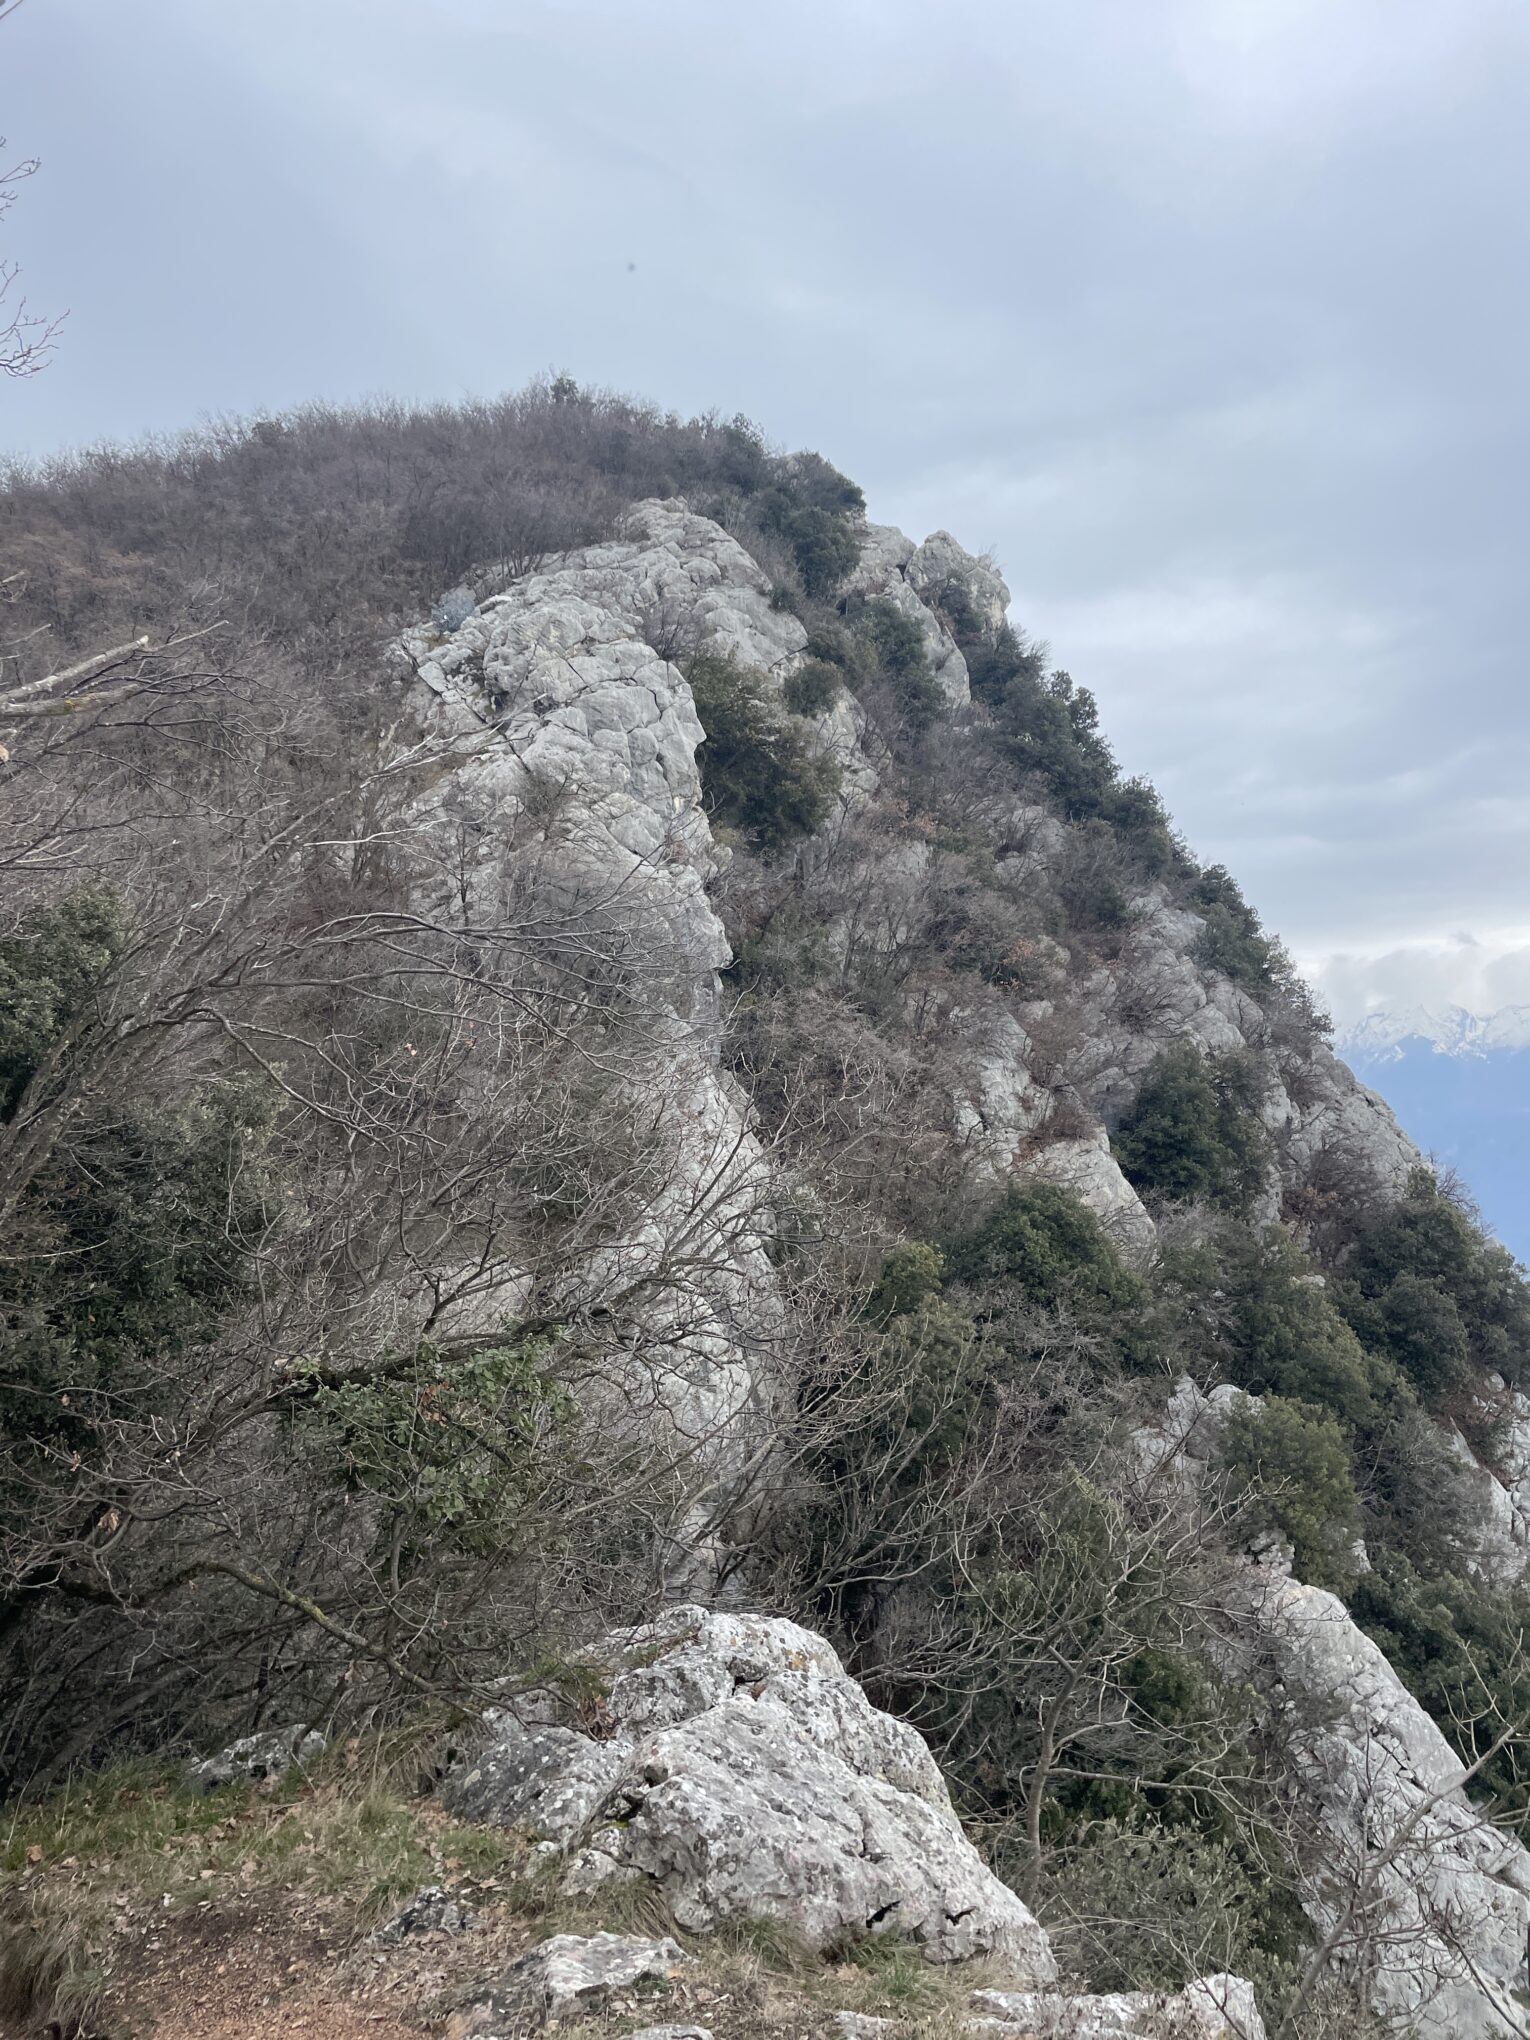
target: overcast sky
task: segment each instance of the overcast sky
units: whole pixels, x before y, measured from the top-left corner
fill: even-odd
[[[0,131],[42,162],[5,233],[37,306],[70,308],[58,359],[42,377],[0,389],[0,443],[29,453],[326,397],[490,394],[552,367],[685,410],[747,411],[779,444],[816,446],[864,485],[873,517],[996,551],[1023,623],[1097,696],[1122,765],[1153,777],[1197,852],[1227,862],[1346,1018],[1377,1001],[1530,1002],[1530,505],[1529,8],[1518,0],[456,0],[29,0],[0,30]]]

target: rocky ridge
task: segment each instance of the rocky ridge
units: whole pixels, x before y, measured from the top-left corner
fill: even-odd
[[[622,541],[583,549],[483,600],[453,632],[423,625],[400,639],[397,653],[414,680],[418,728],[450,745],[455,759],[435,798],[474,835],[483,884],[494,883],[496,823],[554,788],[566,806],[558,853],[573,883],[619,891],[646,914],[656,952],[669,959],[666,993],[682,1026],[675,1055],[696,1070],[691,1104],[707,1149],[742,1138],[744,1163],[752,1158],[735,1104],[709,1077],[720,980],[731,951],[705,888],[725,860],[706,821],[695,754],[704,737],[684,677],[661,651],[726,653],[782,685],[806,660],[807,632],[793,615],[771,608],[769,583],[749,553],[718,525],[671,501],[635,505]],[[1070,980],[998,1021],[985,1012],[951,1042],[954,1120],[970,1129],[984,1168],[1064,1182],[1126,1243],[1145,1251],[1152,1227],[1109,1152],[1109,1130],[1163,1043],[1186,1038],[1209,1050],[1241,1049],[1268,1037],[1267,1018],[1246,991],[1193,956],[1204,922],[1153,885],[1132,901],[1126,964]],[[1318,1043],[1305,1051],[1295,1088],[1274,1077],[1261,1110],[1275,1143],[1273,1198],[1308,1181],[1321,1157],[1339,1157],[1395,1188],[1420,1158],[1385,1106]],[[998,573],[941,532],[919,546],[891,527],[868,525],[847,592],[878,596],[915,621],[944,695],[956,707],[970,698],[965,659],[927,596],[957,580],[984,618],[1003,618],[1009,593]],[[848,768],[841,800],[871,799],[878,775],[853,701],[844,693],[816,725],[813,740]],[[1016,815],[1017,848],[1000,861],[1018,876],[1058,855],[1060,826],[1041,810]],[[1068,1052],[1045,1079],[1037,1075],[1032,1039],[1038,1028],[1068,1035]],[[1062,1097],[1094,1124],[1081,1134],[1046,1135]],[[902,849],[911,875],[930,853],[915,842]],[[1120,985],[1134,983],[1127,1011]]]
[[[721,1182],[707,1219],[717,1246],[701,1295],[707,1328],[672,1340],[660,1400],[683,1435],[707,1442],[707,1480],[727,1461],[748,1410],[770,1402],[769,1366],[750,1330],[780,1309],[764,1237],[779,1182],[745,1105],[716,1065],[720,977],[730,949],[706,888],[727,861],[708,824],[695,755],[702,731],[676,656],[725,652],[782,685],[805,661],[806,632],[772,603],[765,575],[734,538],[677,502],[637,504],[621,540],[574,553],[479,603],[454,631],[422,627],[400,640],[416,725],[455,754],[432,797],[472,835],[480,883],[495,885],[498,834],[529,802],[557,797],[556,850],[572,887],[617,892],[638,905],[663,965],[652,986],[671,1022],[669,1086],[681,1160],[668,1194],[682,1202]],[[881,1869],[838,1870],[795,1906],[794,1921],[820,1945],[849,1924],[896,1914],[938,1954],[1023,1946],[1036,1929],[995,1895],[949,1833],[949,1808],[927,1755],[905,1747],[894,1782],[887,1724],[843,1775],[852,1707],[816,1639],[801,1640],[799,1667],[765,1655],[753,1693],[716,1645],[695,1646],[692,1684],[667,1671],[662,1696],[627,1664],[615,1736],[599,1742],[555,1722],[504,1724],[500,1745],[453,1789],[465,1809],[531,1820],[557,1849],[580,1837],[567,1874],[575,1886],[641,1872],[671,1889],[680,1918],[699,1926],[760,1894],[749,1871],[715,1854],[725,1836],[779,1823],[781,1861],[834,1836],[850,1803],[857,1832],[883,1820],[902,1838]],[[1265,1044],[1270,1022],[1247,991],[1197,958],[1203,920],[1153,885],[1131,901],[1126,955],[1134,996],[1122,999],[1126,967],[1071,976],[1059,962],[1048,997],[956,1017],[949,1049],[951,1120],[988,1181],[1051,1181],[1075,1193],[1133,1259],[1153,1253],[1155,1226],[1111,1154],[1110,1130],[1164,1042],[1187,1039],[1212,1052]],[[1487,2034],[1522,1969],[1527,1891],[1520,1851],[1481,1834],[1450,1781],[1448,1746],[1336,1603],[1297,1582],[1262,1580],[1254,1600],[1285,1688],[1344,1708],[1310,1755],[1313,1792],[1336,1856],[1371,1851],[1374,1808],[1385,1802],[1391,1832],[1428,1802],[1430,1840],[1445,1826],[1456,1837],[1439,1909],[1480,1913],[1481,1941],[1458,1960],[1443,1953],[1432,1999],[1419,1977],[1387,1980],[1378,2001],[1417,2013],[1418,2031]],[[1260,1110],[1272,1143],[1266,1214],[1333,1163],[1395,1191],[1420,1158],[1387,1109],[1320,1042],[1270,1076]],[[1008,594],[996,572],[940,533],[920,547],[889,527],[867,526],[849,592],[880,596],[916,625],[946,701],[969,699],[967,664],[930,597],[954,578],[985,617],[1002,618]],[[812,738],[844,767],[843,803],[874,801],[879,769],[855,704],[843,693]],[[770,1748],[790,1735],[815,1819],[795,1827],[771,1782]],[[1017,815],[1011,876],[1058,854],[1060,824],[1037,810]],[[814,1714],[833,1693],[837,1747],[831,1786]],[[1382,1880],[1400,1903],[1411,1882],[1402,1850]],[[622,1249],[629,1261],[662,1250],[662,1213],[649,1236]],[[960,1862],[961,1904],[936,1899]],[[913,876],[930,853],[913,843],[899,850]],[[590,1826],[601,1808],[621,1803],[619,1822]]]

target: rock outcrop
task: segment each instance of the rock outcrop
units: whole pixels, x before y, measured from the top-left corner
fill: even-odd
[[[616,912],[643,962],[634,996],[646,1004],[649,1052],[632,1085],[654,1145],[666,1148],[642,1222],[568,1269],[570,1297],[660,1291],[643,1316],[643,1363],[618,1396],[654,1431],[667,1427],[685,1482],[702,1489],[745,1450],[746,1411],[766,1394],[751,1355],[776,1320],[775,1284],[766,1250],[772,1184],[742,1102],[716,1069],[719,972],[731,953],[705,888],[723,864],[707,823],[695,753],[705,736],[675,657],[702,651],[731,655],[780,679],[800,663],[806,634],[795,618],[770,608],[768,583],[748,554],[718,526],[671,502],[636,505],[622,541],[586,548],[480,602],[448,632],[433,624],[404,634],[397,653],[411,676],[413,726],[444,762],[421,805],[467,845],[473,882],[490,893],[504,882],[507,840],[535,818],[539,866],[574,920]],[[685,1281],[647,1285],[680,1232],[691,1240]],[[854,743],[854,719],[842,703],[837,741]],[[494,1273],[498,1293],[514,1293],[515,1270]]]
[[[1321,1838],[1321,1866],[1309,1883],[1304,1904],[1321,1934],[1336,1933],[1343,1956],[1369,1978],[1376,2009],[1411,2033],[1446,2040],[1489,2040],[1526,2030],[1527,1948],[1530,1944],[1530,1850],[1466,1797],[1462,1762],[1374,1643],[1359,1630],[1335,1596],[1267,1569],[1252,1568],[1248,1580],[1248,1605],[1263,1649],[1263,1672]]]
[[[894,527],[870,524],[865,527],[860,560],[847,583],[848,592],[888,602],[919,631],[930,666],[949,705],[960,707],[971,698],[967,663],[949,628],[925,598],[933,598],[948,579],[959,575],[975,592],[986,611],[1007,610],[1008,592],[997,573],[963,553],[949,534],[940,533],[921,548]]]
[[[746,1113],[715,1071],[720,981],[730,948],[706,889],[727,862],[708,825],[695,753],[705,738],[678,662],[698,652],[726,654],[782,686],[805,659],[808,633],[794,615],[772,605],[768,579],[736,539],[677,500],[635,504],[620,539],[573,552],[463,610],[460,600],[398,641],[418,731],[447,755],[426,799],[465,840],[481,887],[501,883],[504,840],[532,808],[549,810],[543,857],[574,902],[617,898],[644,950],[647,990],[673,1013],[672,1084],[684,1152],[671,1175],[670,1197],[680,1205],[725,1157],[744,1203],[770,1199]],[[1133,900],[1120,959],[1076,974],[1060,945],[1046,953],[1052,989],[1033,1006],[952,1016],[952,1127],[991,1179],[1028,1175],[1074,1188],[1133,1256],[1152,1250],[1152,1225],[1109,1153],[1109,1134],[1160,1048],[1182,1038],[1214,1053],[1267,1045],[1271,1025],[1255,999],[1201,956],[1205,922],[1155,883]],[[1263,1110],[1275,1157],[1267,1209],[1332,1163],[1394,1189],[1419,1158],[1383,1104],[1317,1043],[1283,1077],[1272,1074]],[[915,625],[946,699],[959,712],[970,700],[966,664],[941,607],[954,604],[990,634],[1003,622],[1009,594],[997,571],[940,531],[920,545],[890,526],[868,524],[844,596],[884,599]],[[680,1392],[689,1428],[724,1427],[758,1385],[737,1332],[773,1289],[767,1261],[733,1202],[729,1211],[728,1278],[716,1286],[705,1380]],[[1066,852],[1066,828],[1043,808],[1021,808],[1005,823],[998,869],[1009,883],[1044,882]],[[879,779],[855,701],[846,692],[814,725],[814,740],[840,763],[846,807],[873,800]],[[883,842],[877,848],[876,884],[916,894],[931,869],[927,845]],[[1029,1030],[1039,1023],[1054,1037],[1042,1080]],[[887,941],[903,941],[893,902]],[[1066,1133],[1051,1123],[1065,1100]],[[624,1272],[652,1243],[631,1248]]]
[[[561,1854],[565,1889],[588,1893],[614,1880],[647,1880],[661,1893],[681,1926],[701,1932],[754,1914],[779,1918],[818,1950],[877,1933],[913,1940],[933,1962],[990,1956],[1017,1979],[1043,1984],[1056,1973],[1047,1938],[1022,1901],[988,1870],[962,1832],[939,1769],[917,1731],[872,1707],[825,1640],[787,1621],[681,1607],[649,1626],[612,1636],[595,1656],[610,1670],[609,1734],[600,1741],[554,1722],[531,1723],[506,1710],[493,1718],[486,1744],[446,1787],[447,1803],[460,1814],[530,1829]]]
[[[1530,1849],[1468,1798],[1464,1765],[1430,1716],[1335,1595],[1291,1577],[1288,1548],[1276,1542],[1243,1568],[1229,1646],[1229,1668],[1261,1688],[1299,1785],[1306,1826],[1303,1903],[1320,1936],[1334,1935],[1339,1965],[1366,1978],[1377,2011],[1409,2033],[1441,2040],[1492,2040],[1527,2030],[1525,2006],[1530,1987]],[[1206,1394],[1182,1378],[1160,1422],[1135,1440],[1144,1479],[1159,1482],[1172,1475],[1192,1497],[1198,1491],[1231,1409],[1246,1398],[1226,1383]]]

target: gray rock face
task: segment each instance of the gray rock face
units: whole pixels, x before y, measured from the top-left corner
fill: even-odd
[[[283,1776],[295,1767],[311,1762],[325,1747],[325,1737],[317,1731],[305,1731],[301,1724],[277,1730],[262,1732],[239,1739],[220,1752],[189,1767],[188,1780],[198,1790],[209,1791],[236,1781],[256,1781]]]
[[[1071,1997],[1055,1994],[980,1990],[972,1994],[973,2007],[1003,2028],[1016,2028],[1039,2040],[1144,2040],[1266,2040],[1266,2029],[1256,2004],[1253,1988],[1245,1979],[1223,1973],[1200,1978],[1176,1994],[1134,1993]]]
[[[948,534],[936,534],[945,544],[920,565],[924,551],[894,527],[866,524],[860,560],[844,583],[846,592],[887,601],[918,629],[934,675],[950,705],[961,706],[971,700],[967,664],[948,628],[920,596],[920,586],[933,595],[937,586],[957,565],[956,556],[960,554],[970,580],[981,574],[991,591],[984,599],[992,601],[990,572],[969,555],[965,555]],[[934,563],[938,556],[946,570],[939,573]]]
[[[1312,1855],[1305,1867],[1303,1904],[1321,1935],[1338,1929],[1338,1955],[1367,1981],[1377,2013],[1427,2040],[1486,2040],[1527,2031],[1521,1994],[1530,1986],[1530,1851],[1471,1804],[1463,1787],[1463,1765],[1437,1726],[1336,1596],[1291,1577],[1286,1547],[1276,1545],[1267,1562],[1249,1563],[1243,1571],[1231,1670],[1253,1679],[1269,1699],[1313,1829]],[[1224,1383],[1206,1396],[1187,1379],[1180,1381],[1161,1422],[1137,1438],[1143,1477],[1180,1479],[1193,1494],[1239,1392]]]
[[[621,541],[585,548],[485,599],[448,631],[455,608],[398,641],[419,739],[444,765],[420,800],[421,815],[468,848],[468,883],[492,904],[504,884],[507,835],[537,816],[539,866],[574,907],[617,901],[626,936],[645,961],[637,991],[654,1047],[632,1100],[656,1155],[654,1196],[633,1228],[570,1260],[560,1304],[572,1313],[592,1298],[653,1293],[630,1347],[642,1356],[611,1395],[611,1420],[666,1441],[682,1491],[703,1490],[753,1447],[744,1413],[769,1401],[750,1358],[751,1341],[764,1339],[777,1311],[775,1280],[766,1249],[773,1185],[742,1101],[716,1070],[719,971],[731,954],[705,888],[725,860],[711,840],[695,753],[705,736],[675,659],[700,651],[726,653],[779,678],[800,663],[806,634],[796,618],[770,609],[768,582],[747,553],[718,526],[673,502],[636,505]],[[478,1301],[484,1315],[515,1302],[517,1272],[497,1267]],[[683,1280],[651,1281],[655,1269],[675,1266],[674,1240],[684,1237]],[[450,1319],[452,1331],[472,1327],[472,1299]]]
[[[1142,1076],[1157,1054],[1171,1042],[1188,1041],[1209,1055],[1266,1047],[1271,1023],[1253,996],[1199,956],[1204,923],[1199,915],[1171,904],[1163,887],[1156,884],[1133,900],[1130,931],[1118,961],[1094,971],[1068,989],[1070,1044],[1064,1074],[1090,1110],[1113,1127],[1136,1096]],[[1322,1169],[1335,1166],[1372,1186],[1395,1194],[1421,1158],[1382,1100],[1367,1089],[1320,1042],[1313,1042],[1283,1077],[1272,1076],[1261,1114],[1272,1141],[1275,1193],[1266,1217],[1279,1216],[1279,1190],[1306,1184]]]
[[[1047,1938],[1019,1898],[989,1872],[960,1829],[938,1768],[918,1732],[872,1707],[825,1640],[786,1621],[684,1607],[643,1628],[611,1636],[598,1655],[615,1672],[608,1705],[616,1733],[605,1743],[496,1716],[486,1748],[446,1790],[450,1805],[476,1816],[529,1827],[564,1850],[566,1888],[588,1892],[616,1878],[652,1880],[683,1927],[704,1932],[729,1919],[763,1914],[787,1921],[812,1948],[875,1931],[911,1938],[936,1962],[991,1955],[1018,1977],[1045,1983],[1056,1971]]]
[[[1530,1933],[1530,1854],[1514,1836],[1498,1829],[1466,1799],[1460,1759],[1375,1645],[1359,1631],[1340,1602],[1322,1590],[1255,1569],[1249,1577],[1249,1602],[1281,1700],[1283,1726],[1324,1839],[1324,1864],[1307,1891],[1306,1909],[1322,1932],[1340,1924],[1380,2011],[1417,2035],[1469,2040],[1526,2032],[1527,1937]]]
[[[590,1937],[568,1934],[550,1937],[474,1993],[448,2023],[449,2040],[503,2040],[596,2011],[618,1995],[663,1992],[690,1960],[672,1939],[648,1940],[602,1932]]]
[[[1099,1220],[1102,1228],[1130,1260],[1147,1258],[1158,1239],[1154,1224],[1111,1153],[1108,1135],[1102,1126],[1089,1135],[1041,1145],[1017,1164],[1017,1172],[1027,1179],[1053,1184],[1074,1194]]]
[[[979,623],[991,637],[1006,623],[1011,594],[996,566],[988,558],[971,555],[948,531],[936,531],[912,552],[904,566],[904,575],[916,594],[929,605],[937,602],[943,590],[954,583],[964,594]]]

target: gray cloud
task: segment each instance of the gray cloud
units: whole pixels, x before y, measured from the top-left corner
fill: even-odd
[[[39,302],[73,304],[66,349],[49,375],[3,395],[9,445],[33,450],[320,396],[452,396],[504,387],[552,365],[686,409],[748,410],[783,441],[818,445],[867,486],[874,514],[995,548],[1016,591],[1016,616],[1097,694],[1122,763],[1156,778],[1194,846],[1231,864],[1272,924],[1351,1002],[1394,980],[1476,1000],[1518,983],[1514,930],[1529,925],[1530,729],[1523,678],[1530,278],[1520,257],[1530,17],[1512,0],[1080,0],[1078,5],[823,0],[721,10],[709,1],[274,0],[258,11],[198,0],[49,0],[5,27],[11,141],[46,158],[10,237]],[[1507,960],[1495,977],[1454,930]]]

